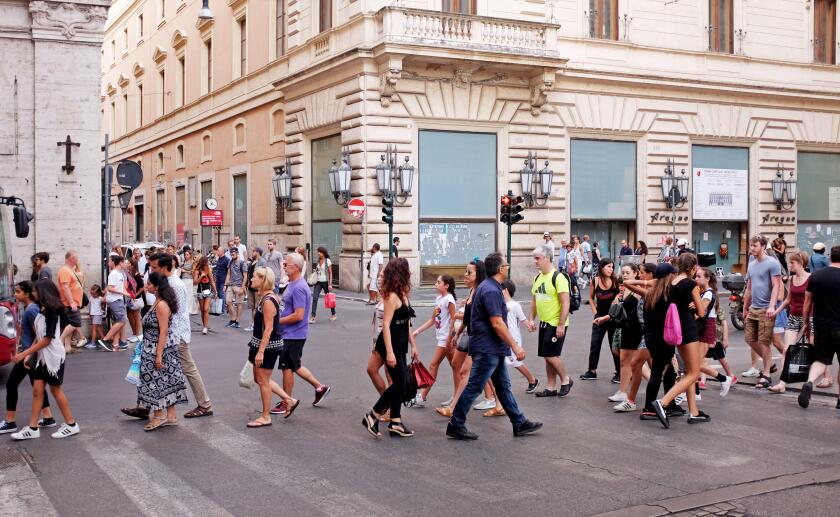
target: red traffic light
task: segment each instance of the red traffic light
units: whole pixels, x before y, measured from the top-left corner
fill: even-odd
[[[512,198],[511,197],[507,195],[502,195],[504,196],[501,196],[500,202],[502,206],[510,206],[512,202]]]

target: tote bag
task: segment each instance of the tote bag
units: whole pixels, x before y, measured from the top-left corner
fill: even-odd
[[[785,354],[783,369],[780,378],[783,382],[790,383],[806,382],[808,379],[808,373],[812,362],[809,347],[807,340],[803,335],[798,342],[788,347]]]
[[[326,309],[332,309],[336,307],[336,295],[333,293],[326,293],[324,297],[324,304]]]
[[[682,337],[681,324],[678,310],[676,304],[670,303],[668,308],[665,321],[663,337],[665,342],[670,345],[675,346],[682,344]]]

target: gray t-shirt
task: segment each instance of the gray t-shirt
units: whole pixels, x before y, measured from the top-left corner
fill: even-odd
[[[773,277],[781,277],[781,266],[777,259],[767,255],[760,262],[756,259],[751,261],[748,266],[747,275],[747,279],[750,283],[751,295],[751,299],[750,308],[755,308],[764,309],[769,308],[773,285],[772,282]]]
[[[239,259],[241,260],[235,261],[231,261],[229,268],[229,276],[230,274],[228,285],[231,286],[241,287],[243,285],[244,277],[247,271],[246,261]]]
[[[44,265],[43,265],[39,271],[38,274],[38,279],[41,280],[41,279],[52,280],[53,278],[52,272],[50,268],[48,266]]]

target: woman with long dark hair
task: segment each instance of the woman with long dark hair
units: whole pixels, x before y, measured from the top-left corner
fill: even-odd
[[[140,371],[140,384],[138,388],[138,406],[153,411],[149,423],[144,426],[144,430],[152,431],[163,426],[177,425],[176,403],[187,403],[186,385],[178,353],[179,338],[171,330],[172,317],[179,310],[177,296],[170,285],[166,276],[159,272],[151,272],[145,289],[155,296],[155,303],[143,320],[144,339],[142,345]],[[165,419],[163,413],[164,409],[166,413]]]
[[[640,262],[645,263],[648,252],[648,247],[644,241],[639,240],[636,247],[634,251],[634,255],[641,256]]]
[[[202,255],[192,269],[193,283],[197,286],[196,291],[196,297],[198,302],[198,306],[202,322],[202,334],[207,335],[209,327],[209,312],[212,299],[218,298],[218,294],[216,286],[213,280],[213,275],[208,257]]]
[[[316,282],[313,287],[313,302],[312,302],[310,323],[315,323],[318,303],[321,291],[326,294],[330,292],[330,288],[333,279],[332,274],[332,265],[329,254],[326,248],[322,246],[317,248],[318,260],[313,266],[314,272],[317,276]],[[333,322],[336,318],[336,310],[334,306],[331,310],[331,316],[330,318]]]
[[[6,382],[6,419],[0,423],[0,434],[12,433],[18,431],[16,420],[16,413],[18,398],[18,387],[25,377],[29,376],[30,384],[34,386],[34,362],[32,356],[27,363],[22,362],[14,364]],[[35,301],[33,282],[29,281],[22,281],[15,286],[14,295],[17,302],[23,305],[24,309],[21,318],[21,330],[19,342],[19,350],[23,351],[31,347],[35,340],[35,320],[40,311],[40,307]],[[42,412],[44,417],[38,423],[38,427],[55,427],[56,423],[50,410],[48,397],[45,392]]]
[[[11,435],[12,439],[19,440],[33,439],[40,437],[39,418],[43,405],[45,385],[49,385],[54,399],[64,418],[65,422],[58,431],[52,434],[52,438],[65,438],[79,433],[80,429],[72,414],[67,398],[62,388],[66,353],[64,346],[59,338],[60,316],[64,308],[56,285],[50,280],[42,279],[34,283],[34,291],[41,310],[35,319],[35,342],[32,346],[16,355],[14,359],[16,363],[23,363],[30,355],[37,354],[37,358],[33,373],[33,395],[29,426]]]
[[[594,316],[592,324],[588,371],[579,377],[583,380],[592,380],[597,379],[597,368],[604,336],[608,336],[608,343],[612,343],[616,329],[609,322],[609,309],[619,293],[619,281],[614,272],[612,260],[604,258],[599,262],[596,276],[593,278],[589,293],[590,307]],[[613,354],[613,359],[615,371],[612,382],[617,385],[620,381],[618,354]]]
[[[695,317],[704,317],[700,290],[693,278],[697,265],[696,255],[689,253],[683,253],[678,257],[677,266],[678,270],[664,291],[663,296],[668,302],[675,305],[679,314],[682,337],[679,352],[685,364],[685,375],[659,400],[655,400],[652,407],[663,426],[667,429],[670,424],[665,409],[681,392],[686,394],[690,413],[688,423],[708,422],[710,417],[698,409],[696,404],[695,383],[699,380],[701,360],[699,338]]]
[[[416,316],[410,304],[409,295],[411,287],[410,270],[407,260],[403,258],[389,260],[384,270],[382,292],[384,303],[383,329],[376,341],[376,351],[385,361],[392,383],[382,394],[371,410],[364,416],[362,424],[372,436],[381,436],[379,429],[379,421],[382,414],[390,407],[390,421],[387,429],[391,436],[410,437],[415,434],[401,421],[401,408],[407,387],[407,369],[406,356],[410,344],[412,359],[416,359],[418,355],[415,342],[411,334],[411,319]]]

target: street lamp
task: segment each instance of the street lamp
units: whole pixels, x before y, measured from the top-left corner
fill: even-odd
[[[777,164],[776,177],[771,181],[773,199],[778,210],[793,208],[797,195],[797,181],[793,178],[794,172],[791,168],[789,178],[785,181],[784,176],[785,169],[779,164]]]
[[[277,205],[283,208],[289,208],[292,206],[291,163],[290,159],[286,158],[285,164],[281,166],[274,166],[274,176],[272,179],[274,194]]]
[[[342,164],[339,166],[334,158],[328,173],[331,191],[336,203],[346,207],[350,199],[350,185],[352,177],[352,170],[349,164],[349,155],[350,157],[349,147],[344,147],[342,151]]]
[[[415,169],[409,162],[410,158],[406,156],[403,165],[397,166],[397,151],[395,145],[389,144],[386,147],[386,153],[380,156],[380,162],[376,167],[377,186],[383,198],[395,198],[401,204],[405,203],[407,199],[411,194]]]
[[[673,167],[674,163],[669,157],[664,172],[664,176],[660,177],[661,183],[662,195],[667,207],[672,211],[672,235],[675,243],[676,242],[675,219],[675,213],[677,208],[681,208],[687,202],[688,188],[688,180],[685,169],[681,170],[680,176],[677,176]]]
[[[214,17],[212,12],[209,6],[209,0],[203,0],[202,6],[199,12],[198,16],[199,20],[212,20]]]
[[[529,207],[535,206],[544,206],[547,202],[551,192],[554,171],[549,168],[549,160],[544,161],[545,167],[541,170],[537,171],[537,153],[529,151],[523,167],[520,171],[523,197]]]

